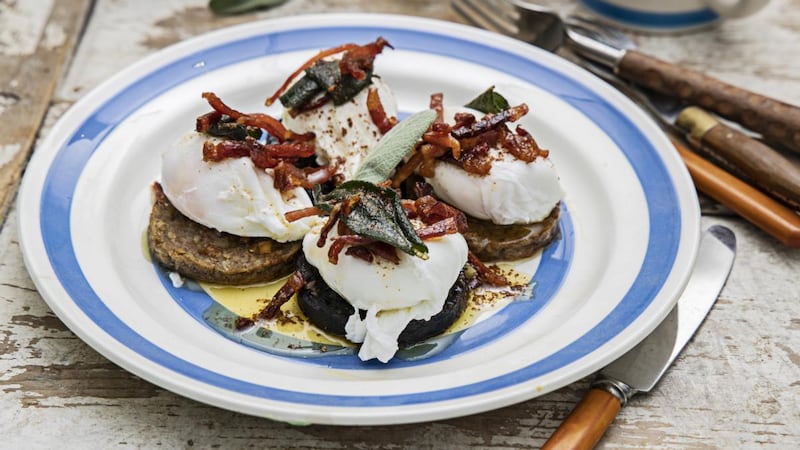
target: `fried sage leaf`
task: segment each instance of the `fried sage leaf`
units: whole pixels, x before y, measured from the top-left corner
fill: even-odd
[[[379,183],[388,179],[395,169],[397,165],[411,150],[416,143],[428,129],[435,119],[436,113],[432,110],[424,110],[405,119],[392,128],[370,151],[355,175],[354,179],[375,183]]]
[[[261,129],[256,127],[252,127],[237,123],[226,116],[223,116],[223,119],[212,124],[206,132],[210,135],[233,140],[244,140],[248,137],[251,137],[255,139],[260,139],[263,133]]]
[[[327,212],[331,212],[338,203],[344,212],[340,218],[355,234],[386,243],[408,254],[426,259],[428,250],[423,241],[417,234],[403,209],[397,194],[393,189],[381,187],[367,181],[352,180],[341,184],[335,189],[327,194],[321,194],[319,189],[315,190],[315,203],[317,207]]]
[[[489,88],[467,104],[464,106],[477,110],[486,114],[495,114],[509,108],[510,106],[507,100],[500,94],[494,91],[495,86],[490,86]]]

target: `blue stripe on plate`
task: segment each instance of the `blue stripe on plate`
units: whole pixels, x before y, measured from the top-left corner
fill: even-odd
[[[602,0],[581,0],[585,5],[599,14],[624,23],[639,26],[668,29],[671,28],[680,28],[698,26],[712,23],[720,18],[719,15],[709,8],[700,9],[692,11],[669,13],[661,13],[645,12],[612,4]]]
[[[47,174],[41,198],[41,231],[50,262],[60,282],[75,304],[93,321],[121,343],[151,361],[184,376],[222,389],[272,400],[319,405],[360,407],[406,405],[441,401],[479,394],[514,385],[565,366],[590,353],[619,333],[647,308],[668,276],[677,253],[681,225],[676,192],[668,173],[651,142],[624,114],[586,86],[534,60],[483,44],[433,32],[353,25],[349,26],[331,26],[275,32],[218,45],[192,54],[156,69],[113,96],[82,123],[55,157]],[[72,246],[69,216],[72,196],[81,173],[88,160],[109,132],[135,110],[168,89],[208,71],[268,54],[329,47],[331,43],[370,41],[380,34],[399,48],[457,58],[483,65],[517,76],[552,93],[581,111],[607,133],[622,150],[639,178],[649,206],[650,234],[644,262],[634,282],[618,306],[593,329],[550,357],[513,372],[477,383],[435,391],[401,395],[373,396],[322,395],[278,389],[246,382],[219,374],[183,360],[148,341],[129,327],[108,308],[93,290],[81,271]],[[194,64],[201,61],[205,63],[200,68]]]

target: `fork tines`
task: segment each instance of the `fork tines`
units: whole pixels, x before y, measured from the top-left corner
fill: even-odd
[[[451,5],[456,12],[472,24],[478,27],[514,37],[518,37],[519,29],[517,25],[519,18],[519,13],[507,0],[451,0]]]
[[[562,21],[556,13],[544,7],[521,0],[451,0],[451,5],[455,11],[473,25],[495,32],[519,39],[550,51],[555,50],[564,41],[564,26]]]

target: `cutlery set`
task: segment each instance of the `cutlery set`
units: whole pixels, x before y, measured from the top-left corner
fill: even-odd
[[[698,189],[785,244],[796,248],[800,245],[800,166],[781,151],[800,154],[800,108],[723,82],[701,73],[675,65],[638,51],[630,37],[618,30],[594,19],[575,16],[561,17],[547,8],[522,0],[454,0],[450,3],[458,13],[474,25],[522,40],[550,51],[565,50],[565,56],[601,78],[628,96],[653,117],[670,137],[686,165]],[[711,112],[724,118],[718,120]]]
[[[752,135],[758,132],[763,139],[800,153],[800,108],[727,84],[700,73],[682,68],[637,51],[631,39],[620,31],[592,19],[572,16],[563,19],[547,9],[521,0],[452,0],[453,9],[475,25],[520,39],[551,51],[565,45],[571,52],[571,59],[624,93],[656,120],[669,137],[685,164],[697,188],[782,242],[793,247],[800,247],[800,169],[796,164]],[[735,256],[735,236],[726,227],[712,226],[703,235],[691,278],[673,310],[655,330],[635,347],[599,372],[584,397],[544,445],[543,449],[589,449],[596,445],[621,408],[636,393],[650,391],[692,336],[712,307],[728,276]],[[736,122],[753,131],[747,132],[716,118],[704,109]],[[685,142],[695,151],[687,150]]]

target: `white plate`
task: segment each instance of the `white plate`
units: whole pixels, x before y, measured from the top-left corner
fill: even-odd
[[[20,236],[26,264],[44,300],[74,332],[109,359],[149,381],[183,395],[224,408],[295,423],[380,424],[433,420],[480,412],[529,399],[568,384],[600,368],[640,341],[669,311],[682,290],[692,266],[699,237],[699,213],[695,192],[685,169],[661,131],[630,102],[608,86],[568,62],[520,42],[456,24],[399,16],[353,14],[290,17],[225,29],[175,45],[137,63],[98,87],[70,109],[39,147],[28,168],[20,196]],[[298,64],[316,51],[346,42],[366,43],[382,35],[396,47],[377,57],[376,70],[394,90],[403,113],[426,109],[430,93],[442,90],[448,102],[463,103],[492,84],[514,103],[527,102],[532,111],[523,122],[544,148],[550,148],[566,192],[560,239],[544,252],[536,274],[534,299],[512,304],[463,333],[444,352],[424,360],[363,363],[351,355],[304,359],[270,354],[226,339],[191,313],[210,300],[203,295],[185,296],[165,283],[159,270],[146,258],[143,237],[150,206],[149,185],[159,177],[159,152],[193,126],[195,116],[209,110],[199,93],[210,90],[241,111],[260,111],[264,100]]]

